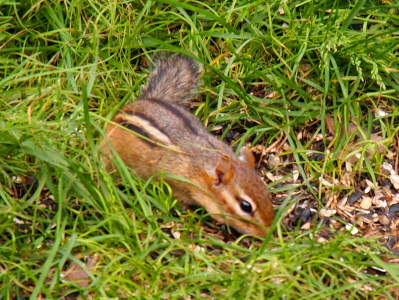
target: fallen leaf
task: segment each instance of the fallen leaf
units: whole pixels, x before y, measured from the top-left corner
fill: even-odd
[[[91,279],[89,273],[93,272],[95,266],[99,259],[99,255],[98,254],[94,254],[88,258],[86,263],[84,263],[85,267],[84,267],[80,264],[73,262],[72,263],[65,273],[60,275],[66,280],[74,282],[77,285],[81,287],[87,287],[90,283]]]

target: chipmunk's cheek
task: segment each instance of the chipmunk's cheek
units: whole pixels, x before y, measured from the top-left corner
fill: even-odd
[[[267,228],[261,225],[254,222],[248,222],[242,219],[234,218],[235,217],[232,217],[228,218],[228,225],[236,229],[239,233],[244,234],[249,234],[254,236],[261,237],[265,236],[267,232]]]

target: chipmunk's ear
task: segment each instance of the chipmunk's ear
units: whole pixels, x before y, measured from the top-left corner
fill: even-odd
[[[246,147],[242,147],[240,152],[239,159],[245,163],[252,168],[256,167],[255,166],[255,160],[254,156],[250,150]]]
[[[224,155],[222,156],[221,156],[216,166],[213,167],[208,170],[208,173],[213,180],[213,186],[217,186],[221,184],[222,183],[226,184],[231,180],[234,175],[234,171],[229,157],[225,155]]]

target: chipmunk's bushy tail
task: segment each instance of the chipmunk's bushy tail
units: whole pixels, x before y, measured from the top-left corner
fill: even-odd
[[[148,80],[147,86],[142,89],[141,93],[140,100],[153,99],[179,104],[186,102],[195,97],[199,83],[199,78],[201,70],[201,65],[194,60],[184,55],[180,54],[171,55],[163,54],[155,58],[155,65]]]

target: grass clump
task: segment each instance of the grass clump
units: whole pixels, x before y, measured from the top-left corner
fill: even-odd
[[[330,218],[319,215],[319,208],[343,210],[337,203],[357,189],[364,191],[366,179],[374,184],[373,194],[390,177],[380,169],[385,161],[397,167],[396,158],[386,154],[397,152],[399,83],[398,34],[398,5],[393,1],[216,1],[205,2],[187,1],[10,1],[2,3],[0,10],[0,299],[41,298],[56,299],[95,298],[168,299],[213,298],[256,299],[362,299],[369,298],[394,299],[398,297],[399,271],[394,236],[397,231],[396,214],[388,214],[391,224],[374,233],[352,235],[343,227],[348,221],[359,228],[365,223],[363,216],[334,215]],[[106,124],[122,106],[136,98],[145,79],[152,55],[162,50],[175,51],[194,57],[205,66],[200,104],[194,113],[235,147],[250,142],[258,153],[260,174],[268,176],[278,212],[272,233],[263,240],[233,236],[210,221],[204,212],[184,211],[175,201],[167,184],[141,180],[131,175],[120,161],[118,177],[106,172],[99,149]],[[87,276],[85,285],[67,278],[72,264]],[[390,185],[387,205],[391,209],[397,191]],[[390,241],[386,248],[380,244],[383,239]],[[345,163],[357,154],[350,167]],[[275,156],[281,163],[270,164]]]

